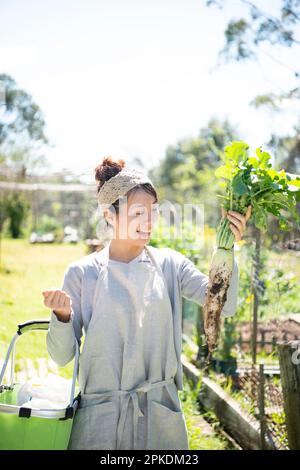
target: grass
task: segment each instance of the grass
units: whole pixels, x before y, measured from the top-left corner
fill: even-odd
[[[197,399],[201,385],[201,377],[195,389],[192,383],[184,374],[184,387],[183,391],[180,391],[180,396],[189,431],[190,448],[194,450],[198,449],[201,450],[222,450],[231,449],[231,445],[225,437],[221,434],[219,422],[216,416],[212,410],[206,411],[203,410],[199,411],[199,405]],[[201,427],[197,426],[197,416],[201,416],[208,421],[214,430],[213,434],[209,435],[202,433]],[[188,360],[195,359],[195,354],[188,343],[183,342],[182,351]]]
[[[200,380],[198,385],[195,389],[185,375],[183,381],[183,390],[178,392],[179,394],[188,429],[189,445],[189,450],[228,450],[230,446],[226,438],[222,436],[220,432],[216,429],[212,434],[204,434],[201,427],[197,422],[197,417],[201,416],[205,418],[206,414],[200,413],[197,401],[197,397],[200,385]],[[209,412],[209,419],[210,423],[213,428],[218,428],[218,422],[213,412]]]
[[[0,355],[1,359],[6,353],[9,343],[16,332],[18,324],[29,320],[50,318],[50,310],[44,306],[42,291],[52,287],[61,287],[65,269],[70,262],[87,254],[85,243],[71,244],[31,244],[25,240],[5,239],[2,242],[2,263],[0,273]],[[49,357],[46,347],[46,332],[37,331],[28,333],[19,339],[16,349],[16,359],[25,358],[35,359],[37,352],[39,357]],[[62,375],[70,376],[73,361],[62,370]]]

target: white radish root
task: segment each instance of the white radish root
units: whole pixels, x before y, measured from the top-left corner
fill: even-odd
[[[232,250],[226,250],[218,247],[214,252],[209,274],[209,281],[206,292],[205,302],[203,307],[204,319],[204,328],[208,349],[210,353],[216,348],[219,336],[221,320],[221,312],[227,299],[227,292],[229,287],[233,266],[233,255]]]

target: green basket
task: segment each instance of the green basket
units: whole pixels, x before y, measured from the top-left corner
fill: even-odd
[[[23,333],[38,330],[48,330],[50,321],[48,320],[32,320],[19,325],[17,333],[13,338],[9,346],[7,353],[0,375],[0,450],[62,450],[67,449],[70,437],[73,422],[73,418],[80,403],[81,394],[76,384],[76,380],[78,371],[79,349],[77,340],[75,341],[76,347],[72,384],[71,388],[69,405],[65,408],[55,409],[33,409],[20,406],[17,405],[17,397],[20,384],[14,382],[14,369],[15,347],[17,340]],[[10,385],[1,385],[3,380],[11,353],[12,355]]]

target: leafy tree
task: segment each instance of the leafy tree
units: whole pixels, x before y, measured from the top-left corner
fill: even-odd
[[[159,198],[170,200],[181,204],[186,203],[204,203],[206,222],[215,223],[216,219],[220,215],[215,213],[215,206],[217,202],[214,170],[217,166],[220,160],[220,155],[225,145],[238,137],[236,133],[228,121],[221,122],[215,118],[209,121],[207,126],[200,129],[198,136],[181,140],[176,144],[167,148],[166,155],[159,165],[149,173],[159,188]]]
[[[298,80],[300,77],[300,69],[287,65],[271,53],[264,51],[261,47],[261,43],[267,43],[274,48],[279,46],[290,48],[300,46],[300,37],[296,36],[300,20],[300,0],[281,0],[280,6],[276,15],[257,5],[257,2],[246,0],[240,0],[240,3],[246,6],[248,10],[248,14],[241,18],[230,20],[224,32],[225,38],[225,44],[219,55],[225,62],[234,61],[242,62],[248,60],[257,60],[260,53],[266,54],[270,58],[279,65],[289,69],[293,77]],[[257,96],[251,103],[254,107],[266,106],[272,109],[272,111],[279,111],[283,104],[289,100],[300,100],[300,87],[298,85],[289,90],[282,91],[278,94],[274,93],[268,93]],[[206,6],[215,5],[221,9],[225,7],[227,2],[223,0],[206,0]]]
[[[33,141],[38,142],[47,143],[48,140],[44,132],[45,122],[40,108],[33,100],[30,94],[18,87],[13,78],[5,74],[0,74],[0,80],[5,90],[5,101],[4,112],[1,113],[0,118],[0,145],[21,135]]]
[[[248,0],[240,0],[240,3],[247,6],[249,15],[248,17],[229,21],[225,33],[225,38],[226,42],[221,54],[226,56],[226,60],[232,60],[242,61],[246,59],[252,59],[257,57],[259,51],[259,47],[262,42],[268,42],[273,45],[279,45],[287,47],[291,47],[294,45],[300,45],[300,38],[296,37],[295,33],[300,19],[300,0],[282,0],[279,10],[278,15],[276,16],[266,11],[253,2]],[[206,0],[207,6],[215,5],[222,9],[226,5],[226,1],[222,0]]]
[[[20,238],[22,234],[22,225],[29,211],[30,206],[25,198],[18,193],[14,192],[16,193],[12,193],[8,199],[7,208],[7,212],[9,219],[9,226],[8,228],[12,238]]]
[[[290,136],[286,136],[280,137],[272,134],[269,144],[270,147],[276,149],[277,164],[285,168],[290,173],[300,174],[300,142],[299,138],[300,128],[300,124],[294,128],[295,133]]]
[[[300,21],[300,0],[281,0],[276,14],[267,11],[265,6],[259,6],[257,1],[239,0],[241,5],[245,5],[247,14],[241,18],[230,20],[224,32],[225,38],[225,46],[220,52],[220,56],[225,58],[225,62],[234,61],[242,62],[248,60],[256,60],[261,52],[266,54],[279,65],[289,69],[294,78],[299,81],[300,77],[300,69],[296,66],[289,66],[272,55],[272,48],[282,47],[291,48],[300,46],[300,39],[297,35]],[[282,165],[288,172],[300,174],[300,154],[299,135],[300,125],[297,125],[290,136],[279,137],[272,135],[267,145],[274,150],[277,166]],[[250,104],[256,108],[263,107],[272,114],[283,111],[283,107],[288,102],[300,100],[300,86],[296,84],[293,88],[275,93],[265,93],[255,97]],[[206,6],[215,5],[221,9],[225,7],[227,2],[223,0],[206,0]],[[264,51],[261,47],[262,43],[266,43],[270,46],[271,53]]]
[[[189,158],[193,158],[195,165],[194,170],[199,170],[204,169],[207,164],[210,168],[215,168],[219,159],[218,154],[228,142],[236,137],[235,132],[227,120],[220,122],[217,118],[212,118],[208,123],[207,127],[200,129],[199,133],[197,137],[181,139],[177,144],[168,146],[164,158],[157,167],[151,170],[150,174],[156,182],[163,186],[172,186],[177,180],[178,175],[176,174],[177,168],[187,163]]]
[[[48,164],[46,157],[36,149],[27,145],[19,146],[15,144],[8,144],[2,146],[2,157],[5,162],[6,167],[11,168],[15,180],[20,181],[25,181],[28,175],[28,173],[33,174],[36,169],[41,168],[45,168]]]
[[[5,103],[0,108],[0,163],[7,168],[12,168],[18,180],[25,180],[28,171],[32,171],[37,167],[46,164],[46,159],[43,155],[42,147],[49,143],[44,131],[45,125],[44,117],[40,108],[33,100],[32,96],[17,85],[13,78],[5,74],[0,74],[0,82],[1,86],[5,91]]]
[[[0,193],[0,266],[1,268],[2,252],[2,236],[4,223],[7,219],[8,218],[7,203],[7,197]]]

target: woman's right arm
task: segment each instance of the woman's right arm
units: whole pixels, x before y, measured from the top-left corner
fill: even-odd
[[[75,341],[77,341],[80,348],[81,343],[83,320],[82,322],[81,299],[81,286],[82,272],[79,266],[71,263],[65,271],[63,283],[61,290],[57,290],[58,294],[53,295],[53,291],[44,291],[44,304],[51,309],[51,315],[49,327],[46,338],[47,349],[52,359],[60,366],[64,366],[70,362],[75,355]],[[47,301],[48,295],[53,300]]]

